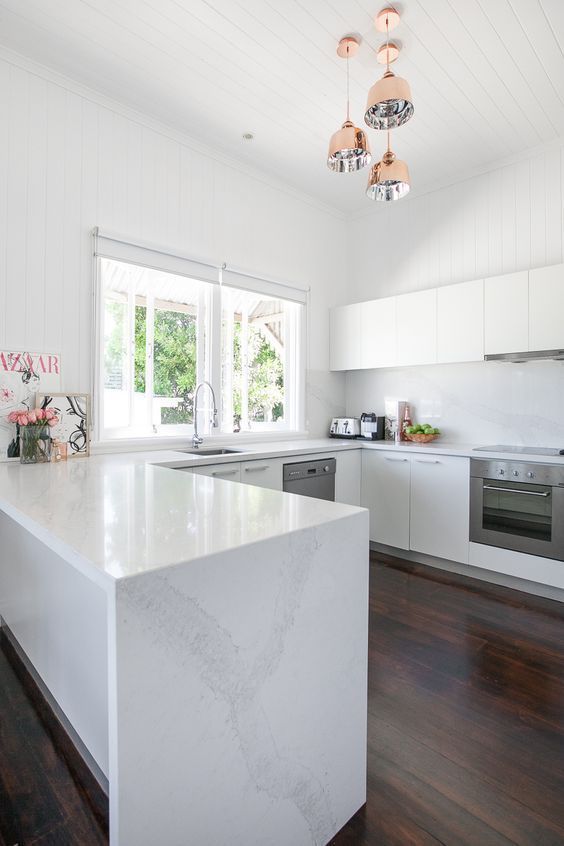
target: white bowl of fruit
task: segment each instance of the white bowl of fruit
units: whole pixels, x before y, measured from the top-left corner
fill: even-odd
[[[438,438],[440,434],[440,430],[426,423],[427,424],[416,424],[406,427],[404,431],[405,437],[410,441],[418,443],[428,443]]]

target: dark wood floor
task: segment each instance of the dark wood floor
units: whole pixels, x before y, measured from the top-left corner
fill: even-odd
[[[336,846],[537,846],[564,846],[564,605],[382,556],[374,556],[371,569],[368,783],[368,803],[332,842]],[[100,846],[107,843],[81,793],[36,716],[10,666],[0,652],[0,846]]]

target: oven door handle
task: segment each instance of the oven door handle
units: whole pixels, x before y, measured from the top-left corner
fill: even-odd
[[[505,488],[489,485],[483,485],[483,490],[489,490],[501,492],[520,494],[524,494],[524,495],[541,497],[545,498],[551,496],[551,491],[542,492],[534,491],[528,491],[520,489],[509,488]]]

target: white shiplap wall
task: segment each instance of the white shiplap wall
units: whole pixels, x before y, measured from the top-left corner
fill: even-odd
[[[91,390],[91,302],[92,288],[91,229],[96,225],[200,256],[262,272],[281,279],[311,285],[309,340],[309,420],[312,431],[324,431],[332,411],[344,402],[344,379],[328,372],[328,308],[336,302],[344,272],[343,217],[263,177],[258,171],[253,175],[221,156],[207,155],[193,143],[25,61],[1,58],[0,66],[0,347],[61,352],[64,390]]]
[[[359,301],[561,262],[564,257],[563,224],[564,146],[560,143],[501,168],[495,169],[442,189],[385,206],[348,220],[349,299]]]

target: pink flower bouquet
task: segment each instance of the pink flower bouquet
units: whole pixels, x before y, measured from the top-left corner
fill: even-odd
[[[57,414],[51,409],[22,409],[12,412],[7,416],[8,421],[16,425],[20,438],[20,463],[34,463],[50,461],[51,453],[51,438],[49,434],[49,429],[55,426],[59,421]]]

